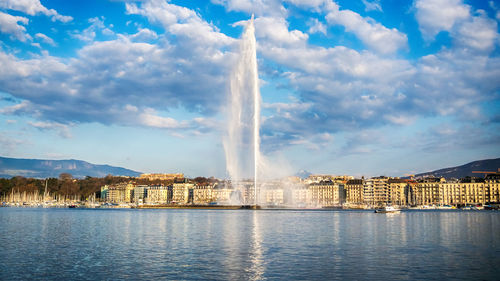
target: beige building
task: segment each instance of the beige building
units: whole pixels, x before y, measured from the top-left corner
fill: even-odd
[[[115,203],[131,203],[133,199],[133,193],[135,186],[134,184],[130,183],[120,183],[120,184],[108,186],[107,185],[101,188],[101,196],[104,195],[104,197],[105,201]]]
[[[215,202],[217,202],[221,204],[227,204],[231,203],[231,197],[233,193],[234,190],[229,188],[219,188],[215,187],[213,192],[215,200]]]
[[[295,206],[304,206],[308,205],[308,200],[310,197],[309,189],[305,186],[303,185],[299,185],[301,186],[295,186],[295,187],[291,189],[290,204],[290,205]]]
[[[193,203],[196,204],[202,204],[200,205],[216,202],[214,191],[214,185],[195,185],[193,189]]]
[[[483,182],[483,180],[474,180],[465,182],[451,181],[447,182],[443,179],[429,179],[418,183],[416,190],[416,200],[417,205],[468,205],[485,204],[493,201],[491,194],[499,189],[495,189],[495,184],[491,185],[487,182]]]
[[[457,181],[453,181],[449,182],[443,182],[439,184],[439,199],[438,204],[441,205],[453,205],[462,204],[461,202],[463,201],[461,195],[462,191],[461,184]]]
[[[395,205],[406,205],[407,203],[406,197],[405,194],[405,188],[406,188],[408,184],[406,180],[395,178],[390,178],[388,181],[388,203]]]
[[[338,206],[342,206],[344,199],[344,185],[332,182],[322,182],[310,184],[308,189],[309,191],[308,205],[317,207]]]
[[[487,189],[484,183],[485,182],[472,182],[468,183],[461,183],[461,193],[463,202],[462,204],[484,204],[489,201],[489,192],[488,187]]]
[[[147,195],[145,199],[145,202],[149,204],[167,204],[171,202],[172,198],[172,188],[169,186],[158,185],[156,186],[149,186],[147,189]]]
[[[364,203],[371,206],[386,205],[389,200],[389,187],[388,182],[389,178],[385,177],[373,177],[375,178],[366,179],[363,184],[363,197]]]
[[[284,201],[284,190],[280,188],[278,189],[268,189],[262,190],[264,194],[264,204],[267,205],[283,205]]]
[[[190,183],[174,183],[172,189],[172,203],[182,204],[186,204],[192,202],[193,202],[193,196],[194,184]]]
[[[184,177],[183,173],[172,173],[168,174],[158,173],[149,173],[145,174],[141,174],[139,178],[142,179],[147,179],[151,181],[156,180],[166,180],[183,179]]]
[[[326,182],[331,181],[340,183],[344,183],[349,180],[354,179],[354,177],[353,176],[343,175],[309,175],[309,177],[305,179],[304,178],[304,183],[308,184]]]
[[[361,179],[351,179],[353,180],[348,180],[345,185],[346,193],[346,203],[351,204],[359,205],[364,203],[363,190],[363,180]]]
[[[496,174],[498,175],[488,175],[485,179],[485,184],[487,187],[489,191],[489,200],[487,200],[491,203],[500,203],[500,175]]]
[[[441,183],[444,183],[444,179],[427,179],[422,182],[418,182],[416,189],[416,205],[439,205],[440,198],[439,197],[439,187]]]

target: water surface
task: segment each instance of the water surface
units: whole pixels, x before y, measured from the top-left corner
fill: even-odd
[[[500,212],[490,211],[411,211],[398,214],[376,214],[366,211],[189,210],[121,210],[0,208],[0,280],[75,280],[161,279],[166,280],[411,280],[419,279],[434,280],[452,279],[467,280],[498,280],[500,276]]]

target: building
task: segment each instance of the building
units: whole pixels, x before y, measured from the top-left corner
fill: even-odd
[[[229,204],[233,203],[232,200],[233,195],[234,193],[234,189],[229,188],[225,187],[220,187],[216,185],[213,191],[213,194],[215,201],[216,202],[220,204]]]
[[[193,203],[196,204],[208,204],[212,203],[217,202],[214,190],[215,184],[210,184],[206,185],[197,185],[193,187]]]
[[[390,178],[387,183],[388,185],[388,203],[395,205],[407,205],[407,202],[405,194],[405,189],[408,184],[407,180],[396,178]]]
[[[190,183],[174,183],[172,187],[172,203],[183,204],[192,203],[193,201],[193,196],[194,184]]]
[[[389,189],[388,182],[389,178],[381,176],[382,177],[376,177],[365,180],[363,184],[363,199],[365,204],[371,206],[375,206],[386,205],[389,201]]]
[[[439,205],[440,200],[439,195],[439,187],[441,183],[445,183],[445,178],[427,178],[418,182],[416,189],[416,204],[419,205],[429,206],[434,205]]]
[[[331,181],[326,182],[314,183],[309,185],[308,200],[308,205],[316,207],[340,206],[344,203],[345,199],[344,184],[335,183]]]
[[[308,198],[310,197],[309,193],[308,186],[300,184],[296,184],[296,185],[291,186],[287,193],[284,194],[285,198],[284,200],[286,205],[297,207],[304,207],[308,205]]]
[[[364,204],[363,189],[363,179],[352,179],[347,181],[345,185],[346,193],[346,203],[350,204],[359,205]]]
[[[134,198],[133,202],[139,204],[141,204],[145,202],[145,199],[147,195],[147,191],[148,187],[147,185],[139,185],[134,187],[134,190],[133,195],[134,193]]]
[[[282,206],[284,203],[284,190],[281,188],[273,188],[269,189],[266,189],[262,190],[264,194],[263,198],[265,199],[263,200],[265,205],[278,206]]]
[[[108,202],[117,203],[131,203],[133,199],[133,194],[135,185],[131,183],[119,183],[121,184],[112,185],[108,186],[108,185],[101,187],[101,198]]]
[[[107,201],[108,196],[109,186],[107,185],[105,185],[101,187],[100,197],[102,201]]]
[[[172,187],[170,186],[159,185],[155,185],[153,186],[148,186],[147,189],[145,201],[148,204],[167,204],[171,202],[172,200]]]
[[[461,197],[462,190],[461,185],[459,181],[455,180],[456,181],[442,182],[439,185],[439,199],[438,204],[441,205],[457,205],[462,204],[462,195]]]
[[[304,183],[309,184],[330,181],[341,183],[344,183],[354,178],[353,176],[341,175],[342,176],[336,175],[309,175],[309,177],[305,179],[304,178]]]
[[[183,179],[184,177],[183,173],[172,173],[168,174],[158,173],[149,173],[145,174],[141,174],[139,177],[139,179],[147,179],[151,181],[156,180],[168,180]]]
[[[417,186],[417,182],[413,181],[414,180],[409,180],[406,185],[405,188],[404,192],[405,200],[407,206],[416,206],[417,204],[417,200],[416,196],[417,192],[416,193]]]
[[[485,184],[484,179],[473,179],[469,180],[465,180],[460,183],[461,189],[461,194],[462,200],[461,204],[470,205],[474,205],[479,204],[483,205],[487,202],[489,202],[489,190]]]
[[[498,182],[475,178],[465,178],[460,181],[456,180],[445,181],[444,178],[439,179],[435,178],[429,178],[417,183],[416,192],[416,205],[453,205],[457,206],[464,205],[475,205],[479,204],[483,205],[498,200]]]
[[[500,174],[496,173],[498,174],[491,174],[486,176],[485,179],[485,186],[488,188],[489,192],[489,198],[488,202],[491,203],[500,203]]]

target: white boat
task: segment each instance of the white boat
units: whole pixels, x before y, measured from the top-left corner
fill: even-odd
[[[401,210],[392,206],[386,206],[386,207],[375,209],[375,213],[399,213]]]

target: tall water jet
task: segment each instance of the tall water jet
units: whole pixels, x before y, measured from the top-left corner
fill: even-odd
[[[239,56],[230,77],[230,91],[228,107],[228,121],[227,134],[224,140],[224,147],[226,155],[226,168],[233,183],[241,180],[245,178],[249,179],[253,177],[253,190],[254,204],[257,204],[258,194],[257,186],[258,184],[258,169],[260,158],[260,140],[259,136],[260,114],[260,104],[261,100],[258,79],[254,19],[253,14],[252,17],[246,26],[240,42]]]

